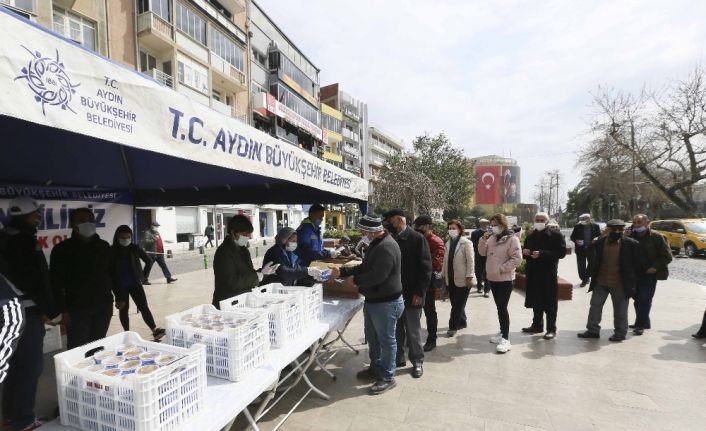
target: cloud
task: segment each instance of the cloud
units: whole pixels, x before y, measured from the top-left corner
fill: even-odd
[[[523,201],[531,200],[534,186],[546,169],[560,168],[570,188],[578,181],[580,172],[575,166],[577,148],[585,143],[592,92],[600,83],[626,89],[639,89],[644,84],[656,86],[686,74],[704,53],[706,2],[649,0],[641,1],[552,1],[364,0],[353,2],[337,0],[260,0],[259,4],[321,71],[321,85],[338,82],[350,93],[368,103],[370,120],[409,142],[419,133],[445,131],[454,144],[463,148],[468,156],[491,154],[512,155],[522,166]]]

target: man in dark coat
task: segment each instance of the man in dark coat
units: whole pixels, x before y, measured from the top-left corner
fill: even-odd
[[[586,286],[590,281],[590,277],[593,270],[595,258],[595,250],[593,246],[595,239],[599,237],[601,233],[598,225],[592,221],[590,214],[586,213],[579,216],[579,223],[575,225],[570,236],[571,241],[575,244],[575,249],[579,276],[581,280],[581,287]]]
[[[431,256],[429,246],[423,235],[415,231],[407,225],[404,213],[400,210],[392,210],[383,214],[383,226],[394,237],[398,244],[401,252],[402,278],[403,294],[405,309],[397,325],[396,333],[397,339],[397,368],[406,366],[404,346],[407,345],[409,352],[409,358],[413,365],[412,377],[417,378],[422,376],[424,355],[421,325],[422,310],[425,301],[426,289],[430,286],[432,271]]]
[[[423,309],[426,319],[428,337],[424,346],[424,352],[432,351],[436,346],[438,323],[438,317],[435,304],[436,298],[436,292],[443,286],[442,275],[443,265],[445,253],[445,245],[442,239],[433,233],[433,221],[430,216],[423,215],[418,217],[413,223],[415,230],[423,235],[426,239],[430,249],[433,274],[429,287],[426,292],[425,303]]]
[[[478,249],[478,245],[480,240],[483,236],[488,231],[490,224],[489,220],[483,218],[479,220],[479,228],[473,231],[470,239],[473,245],[474,251],[474,270],[476,278],[477,288],[477,293],[483,293],[485,298],[489,297],[490,288],[490,284],[487,282],[485,269],[486,263],[486,257],[479,254]]]
[[[106,337],[113,313],[113,305],[119,309],[123,307],[127,298],[127,292],[122,289],[117,274],[114,269],[111,247],[108,243],[100,238],[96,232],[95,216],[89,208],[79,208],[69,212],[70,223],[73,230],[71,237],[54,247],[51,254],[51,280],[55,298],[62,314],[62,322],[67,328],[67,347],[71,349]]]
[[[546,228],[549,220],[547,213],[537,213],[534,219],[534,230],[526,237],[523,249],[523,257],[527,260],[526,267],[527,285],[525,301],[525,307],[533,309],[534,315],[532,325],[522,329],[522,332],[534,334],[543,332],[543,326],[544,314],[546,314],[546,332],[544,339],[554,339],[556,335],[556,322],[558,306],[558,286],[557,282],[558,260],[564,258],[566,254],[566,246],[564,237],[562,233]]]
[[[669,274],[668,265],[672,260],[671,250],[663,236],[656,232],[651,231],[649,227],[649,218],[644,214],[639,214],[633,217],[633,223],[630,229],[630,236],[639,242],[644,253],[644,267],[639,269],[637,283],[636,294],[634,298],[634,304],[636,315],[633,334],[638,336],[643,334],[644,330],[652,328],[649,315],[658,280],[667,280]]]
[[[216,251],[214,258],[213,267],[215,279],[215,286],[212,303],[216,308],[220,308],[220,301],[248,292],[258,285],[259,279],[256,271],[253,266],[252,259],[247,245],[254,229],[252,224],[246,216],[238,214],[229,220],[227,228],[227,235]]]
[[[595,266],[591,279],[590,291],[592,292],[591,302],[586,331],[578,334],[578,338],[600,338],[600,323],[602,315],[602,309],[609,295],[613,303],[614,323],[614,334],[608,339],[616,343],[625,340],[628,328],[628,306],[629,298],[635,294],[639,269],[644,265],[643,253],[638,242],[631,238],[623,236],[625,224],[622,220],[610,220],[607,224],[607,235],[600,238],[595,242],[596,258]]]

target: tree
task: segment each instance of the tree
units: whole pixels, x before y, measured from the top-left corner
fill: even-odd
[[[697,67],[684,79],[673,82],[662,91],[651,91],[643,90],[637,95],[613,89],[600,88],[594,96],[595,111],[590,129],[601,144],[600,151],[609,154],[630,170],[630,187],[625,188],[635,197],[638,193],[638,173],[685,213],[690,216],[697,216],[697,206],[693,199],[693,186],[706,178],[706,77],[701,67]],[[587,161],[589,165],[596,160],[590,157]],[[630,207],[635,208],[634,200]]]
[[[465,215],[475,186],[472,166],[461,150],[453,147],[444,134],[433,136],[426,134],[413,139],[413,151],[388,157],[380,175],[379,181],[374,190],[371,198],[377,210],[393,208],[401,208],[414,217],[423,213],[430,214],[435,210],[444,210],[445,214]]]

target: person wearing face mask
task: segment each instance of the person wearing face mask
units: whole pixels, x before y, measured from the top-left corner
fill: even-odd
[[[519,240],[513,231],[509,228],[507,219],[504,214],[497,213],[490,220],[492,232],[485,233],[479,242],[479,254],[486,257],[486,272],[498,313],[500,332],[489,339],[491,343],[497,344],[496,349],[497,353],[505,353],[511,349],[511,345],[509,341],[509,332],[510,320],[507,308],[512,291],[516,268],[522,263],[522,252]]]
[[[436,347],[438,320],[435,303],[436,301],[436,292],[442,287],[443,279],[443,268],[445,252],[444,244],[443,240],[433,233],[432,229],[433,225],[433,221],[431,217],[426,215],[417,217],[414,221],[414,229],[425,237],[429,246],[431,256],[433,273],[430,285],[427,289],[425,299],[423,310],[425,315],[427,327],[427,339],[423,347],[425,353],[432,350]]]
[[[150,229],[146,230],[144,233],[142,242],[144,248],[150,257],[150,261],[144,268],[143,274],[144,280],[143,285],[150,285],[149,276],[154,263],[156,262],[160,267],[168,284],[178,281],[173,277],[168,268],[164,257],[165,253],[163,242],[158,229],[160,225],[157,221],[151,223]]]
[[[395,376],[396,366],[395,360],[397,350],[396,327],[404,309],[402,294],[401,269],[401,254],[399,244],[383,229],[380,216],[369,213],[358,221],[357,227],[368,240],[370,245],[361,264],[353,267],[332,268],[331,278],[335,279],[342,278],[344,287],[357,286],[360,292],[365,298],[363,310],[365,335],[369,349],[370,366],[360,371],[356,376],[362,380],[371,380],[375,382],[369,389],[370,395],[377,395],[388,391],[396,386]]]
[[[144,250],[133,242],[132,229],[126,225],[120,225],[115,232],[112,247],[112,259],[113,271],[117,274],[121,289],[132,298],[144,321],[150,329],[155,341],[159,341],[165,334],[165,330],[157,326],[148,305],[144,288],[141,283],[143,271],[141,260],[147,265],[151,259]],[[125,304],[119,311],[119,316],[122,327],[126,331],[130,331],[129,312],[129,302],[126,296]]]
[[[295,252],[298,246],[296,231],[290,227],[283,227],[279,231],[275,238],[275,244],[265,254],[263,260],[263,267],[275,267],[275,272],[262,278],[260,286],[272,283],[280,283],[287,286],[292,286],[297,285],[298,280],[306,279],[309,276],[320,282],[322,275],[321,271],[317,268],[300,266],[298,257]]]
[[[309,210],[309,216],[303,220],[297,230],[298,244],[296,252],[299,258],[300,265],[305,266],[309,266],[312,261],[335,257],[339,254],[335,252],[330,252],[324,248],[323,243],[322,225],[324,217],[325,209],[321,204],[313,204]]]
[[[534,216],[534,229],[525,239],[523,250],[523,256],[526,261],[526,270],[527,284],[525,302],[525,307],[533,309],[533,318],[532,325],[521,329],[523,333],[535,334],[543,332],[544,326],[544,315],[546,315],[546,332],[543,338],[549,340],[556,338],[556,322],[558,307],[558,261],[566,256],[566,246],[563,234],[546,227],[549,220],[548,213],[540,212]]]
[[[474,253],[475,277],[477,285],[477,293],[482,294],[487,298],[489,297],[490,287],[489,283],[487,282],[485,268],[486,262],[486,258],[478,253],[478,245],[481,238],[490,228],[490,222],[486,219],[483,218],[479,220],[479,228],[473,231],[470,238],[473,245]]]
[[[253,266],[252,259],[247,245],[254,229],[252,224],[246,216],[239,214],[230,219],[227,226],[227,235],[223,242],[217,249],[214,257],[213,266],[215,278],[215,286],[212,304],[218,309],[220,301],[251,291],[254,287],[258,286],[259,280],[257,273]]]
[[[575,225],[569,239],[575,244],[575,249],[579,276],[581,280],[581,287],[585,287],[590,281],[590,276],[593,270],[595,258],[595,251],[593,244],[597,238],[602,234],[599,225],[592,222],[591,214],[586,213],[579,216],[579,223]]]
[[[586,331],[578,334],[578,338],[600,338],[600,325],[603,307],[608,297],[612,299],[614,319],[614,334],[608,339],[613,342],[620,342],[625,340],[628,328],[628,306],[629,298],[633,296],[636,289],[638,272],[644,267],[643,253],[638,242],[630,237],[624,236],[625,223],[621,220],[611,220],[607,222],[606,235],[598,239],[595,245],[596,259],[589,290],[593,292],[591,299]]]
[[[421,325],[421,320],[426,291],[430,284],[432,275],[432,264],[429,246],[424,236],[407,226],[405,215],[402,210],[396,209],[383,213],[383,226],[398,243],[402,257],[402,282],[405,310],[397,325],[396,331],[397,339],[397,368],[406,367],[405,354],[405,346],[409,348],[408,356],[413,366],[412,377],[419,378],[423,375],[424,347]]]
[[[0,233],[0,252],[6,265],[4,274],[8,280],[18,291],[20,303],[25,312],[25,324],[23,332],[17,342],[15,353],[9,360],[6,379],[2,386],[2,417],[18,430],[34,429],[43,424],[35,417],[34,408],[39,379],[43,369],[43,342],[45,334],[44,319],[57,317],[58,313],[50,285],[50,274],[45,256],[37,240],[37,230],[41,223],[41,206],[29,196],[20,196],[12,199],[6,213],[10,216],[10,221]]]
[[[51,281],[57,303],[62,313],[62,323],[67,327],[67,347],[71,349],[105,337],[113,314],[113,303],[118,310],[124,306],[127,294],[120,285],[112,263],[112,252],[109,244],[97,235],[94,213],[89,208],[79,208],[70,211],[69,219],[72,230],[72,236],[53,248],[50,258]]]
[[[642,335],[645,329],[651,329],[650,312],[658,280],[667,280],[669,274],[668,265],[672,260],[672,253],[664,237],[658,233],[650,230],[649,225],[649,218],[644,214],[639,214],[634,216],[632,225],[630,229],[630,237],[638,241],[644,253],[644,268],[640,268],[638,272],[636,291],[634,298],[634,306],[636,314],[635,324],[631,325],[634,335]]]
[[[451,304],[451,310],[447,335],[452,338],[457,331],[467,327],[467,319],[465,308],[470,291],[472,287],[475,269],[473,244],[470,240],[462,235],[464,227],[460,220],[450,220],[447,225],[449,240],[446,244],[446,250],[442,273],[444,277],[444,282],[447,287]]]

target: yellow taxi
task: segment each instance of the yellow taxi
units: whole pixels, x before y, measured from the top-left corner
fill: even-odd
[[[676,219],[672,220],[661,220],[650,222],[650,229],[663,235],[672,249],[678,251],[682,245],[682,237],[685,253],[691,257],[706,251],[706,221],[702,219]]]

